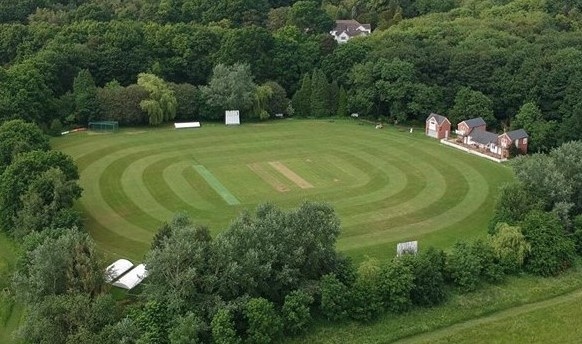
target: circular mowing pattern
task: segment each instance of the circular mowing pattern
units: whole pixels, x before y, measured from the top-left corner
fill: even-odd
[[[296,122],[272,123],[261,127],[245,126],[234,128],[207,127],[199,131],[182,132],[158,130],[138,135],[78,136],[79,144],[63,143],[64,151],[73,155],[80,168],[82,185],[85,191],[81,202],[88,219],[89,228],[99,242],[109,250],[118,253],[128,250],[137,255],[144,252],[160,222],[168,220],[176,211],[187,211],[198,222],[210,225],[213,231],[222,230],[243,208],[252,209],[259,203],[270,200],[285,207],[291,207],[306,199],[322,200],[332,203],[343,222],[343,232],[337,246],[345,250],[362,250],[369,246],[388,244],[446,228],[457,228],[490,201],[494,188],[491,184],[501,167],[444,147],[422,137],[386,130],[380,131],[345,123],[336,124],[316,121]],[[241,201],[241,205],[229,206],[195,168],[201,165],[224,187]],[[252,163],[283,187],[278,191],[248,167]],[[294,175],[314,186],[303,190],[292,180]],[[273,168],[274,161],[292,173],[291,177]]]

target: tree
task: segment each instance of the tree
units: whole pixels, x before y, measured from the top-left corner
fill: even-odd
[[[162,79],[152,74],[139,73],[137,83],[149,92],[149,98],[141,101],[140,106],[143,110],[147,112],[149,116],[149,121],[150,125],[158,125],[174,118],[176,114],[177,102],[174,92]]]
[[[446,299],[447,295],[445,286],[444,273],[446,257],[443,251],[431,248],[416,255],[406,255],[402,257],[403,263],[411,268],[414,278],[414,286],[411,292],[411,297],[413,304],[421,306],[431,306],[436,305],[442,302]]]
[[[268,85],[257,86],[254,97],[254,109],[253,111],[255,116],[262,120],[269,119],[270,114],[267,110],[268,103],[273,94],[272,90]]]
[[[570,238],[565,235],[564,230],[557,217],[551,213],[546,213],[539,211],[532,211],[527,215],[522,224],[522,232],[531,247],[525,259],[524,266],[526,270],[532,273],[544,276],[548,276],[555,275],[567,269],[572,265],[575,255],[575,248],[574,243]]]
[[[252,26],[239,29],[228,30],[225,34],[219,50],[216,55],[218,64],[233,65],[241,64],[248,65],[250,72],[258,82],[262,82],[273,79],[277,76],[273,71],[272,51],[274,43],[273,38],[269,31],[261,27]]]
[[[328,100],[327,102],[329,110],[329,115],[335,116],[337,114],[339,97],[339,87],[336,79],[329,84],[328,91]]]
[[[550,155],[538,154],[520,157],[513,159],[512,164],[517,179],[521,184],[528,197],[539,202],[544,210],[549,211],[553,209],[555,204],[561,202],[571,202],[573,191],[573,186],[571,181],[566,177],[561,169]]]
[[[75,180],[67,180],[63,172],[57,168],[52,168],[47,171],[42,173],[32,181],[25,192],[21,197],[22,207],[18,210],[14,219],[14,226],[12,230],[15,237],[21,238],[33,231],[41,231],[48,228],[68,228],[81,225],[80,215],[71,209],[75,200],[81,196],[81,189]]]
[[[380,290],[380,274],[381,270],[377,261],[373,259],[369,259],[362,263],[358,269],[358,274],[356,280],[350,289],[350,316],[356,320],[366,322],[376,319],[383,310],[383,301]]]
[[[36,125],[32,123],[28,123],[21,120],[13,120],[2,123],[0,126],[0,175],[12,162],[18,154],[35,150],[46,151],[50,149],[49,143],[48,139]]]
[[[311,80],[311,92],[310,101],[311,115],[318,117],[326,117],[330,115],[329,98],[329,85],[327,81],[325,76],[321,70],[315,69],[313,72]]]
[[[162,226],[161,235],[156,236],[155,245],[145,258],[145,263],[148,267],[148,283],[144,287],[144,294],[151,300],[164,305],[173,312],[182,312],[199,303],[208,302],[212,305],[212,293],[216,289],[214,271],[214,253],[212,245],[212,239],[207,228],[202,226],[194,226],[189,218],[182,214],[177,214],[167,226]]]
[[[292,104],[296,114],[300,116],[311,116],[311,105],[312,83],[309,74],[305,74],[302,81],[300,89],[295,93],[292,100]]]
[[[347,286],[337,279],[337,278],[333,273],[322,277],[320,282],[321,296],[321,303],[320,307],[322,313],[328,320],[335,321],[345,320],[348,316],[348,311],[350,307],[350,291]]]
[[[196,86],[186,83],[181,84],[167,83],[172,90],[176,98],[176,119],[185,120],[193,120],[200,116],[200,111],[203,101],[201,92]]]
[[[310,306],[314,302],[314,298],[309,294],[301,290],[296,290],[285,296],[284,302],[282,308],[282,316],[285,332],[294,335],[304,332],[309,325],[311,320]]]
[[[232,313],[228,309],[220,308],[214,316],[211,323],[212,333],[213,342],[217,344],[235,344],[242,343],[236,332],[234,325],[234,321]]]
[[[97,98],[97,88],[91,74],[87,69],[83,69],[76,76],[73,83],[73,94],[75,102],[75,107],[77,122],[85,125],[92,120],[99,119],[101,114],[100,105]]]
[[[200,317],[191,312],[190,312],[176,320],[176,325],[170,330],[169,337],[170,344],[199,344],[203,343],[202,334],[209,330],[209,325],[203,321]]]
[[[383,265],[380,272],[380,283],[379,287],[381,296],[384,303],[384,308],[394,313],[400,313],[406,311],[412,306],[411,293],[412,289],[414,286],[414,276],[410,266],[404,264],[402,259],[397,258]]]
[[[296,1],[289,11],[288,22],[305,32],[312,33],[328,33],[333,27],[334,23],[331,17],[328,16],[322,9],[318,1]]]
[[[148,114],[142,110],[140,104],[149,97],[148,92],[144,87],[134,84],[124,87],[120,86],[119,83],[113,82],[97,90],[97,96],[102,109],[103,119],[115,121],[119,121],[119,124],[134,125],[142,125],[148,123]]]
[[[276,311],[273,303],[263,298],[251,298],[246,304],[244,311],[244,315],[248,323],[248,327],[246,332],[247,336],[247,341],[251,343],[264,344],[272,343],[277,337],[282,328],[282,322],[280,317]]]
[[[14,228],[14,223],[18,213],[23,207],[23,200],[21,196],[26,194],[33,185],[32,190],[36,187],[40,197],[47,202],[55,201],[58,205],[67,206],[71,200],[78,199],[82,190],[78,187],[68,186],[58,189],[58,180],[63,183],[75,182],[79,177],[77,168],[70,157],[61,152],[55,151],[33,151],[18,155],[13,162],[0,177],[0,226],[10,231]],[[48,177],[44,173],[52,169],[59,169],[63,174],[54,178],[38,179],[43,176]],[[59,194],[60,191],[69,191],[69,194]]]
[[[447,264],[448,273],[453,282],[461,291],[466,292],[473,291],[477,289],[479,282],[480,275],[482,267],[479,257],[475,255],[468,243],[464,242],[457,242],[453,247],[452,253],[448,255]]]
[[[536,152],[543,152],[548,151],[555,140],[553,136],[557,128],[556,121],[546,121],[543,117],[542,113],[535,103],[529,102],[523,104],[511,124],[512,129],[518,129],[523,128],[528,134],[530,139],[528,145],[528,150]]]
[[[505,223],[499,223],[497,226],[496,233],[489,238],[497,259],[499,260],[500,265],[505,273],[516,273],[520,271],[523,265],[524,261],[530,250],[530,246],[523,234],[521,232],[520,227],[515,226],[511,226]]]
[[[92,299],[88,294],[76,293],[73,294],[49,295],[26,307],[27,316],[23,318],[23,322],[17,333],[17,338],[27,343],[52,343],[56,344],[79,343],[100,343],[102,329],[111,327],[117,320],[118,309],[115,302],[110,295],[99,296]]]
[[[338,98],[337,112],[337,116],[342,117],[347,117],[348,115],[348,98],[346,90],[342,87],[340,87]]]
[[[565,202],[570,202],[574,204],[574,213],[582,213],[582,141],[573,141],[571,142],[565,143],[550,152],[550,157],[554,160],[555,165],[564,176],[571,188],[571,197]]]
[[[267,113],[272,114],[285,113],[289,105],[290,101],[287,97],[287,94],[284,88],[276,82],[272,81],[267,81],[264,85],[269,87],[272,93],[267,103]]]
[[[501,187],[500,191],[494,210],[494,214],[489,225],[489,234],[495,234],[496,232],[498,223],[516,224],[524,219],[527,214],[532,210],[542,208],[542,203],[538,199],[531,197],[522,184],[517,182],[514,182]]]
[[[18,266],[13,278],[13,285],[18,292],[17,296],[28,304],[32,305],[48,296],[81,293],[93,297],[100,295],[104,287],[103,270],[104,266],[101,255],[97,251],[95,245],[87,233],[80,232],[77,228],[35,234],[28,242],[26,251],[20,259]]]
[[[493,102],[485,95],[479,91],[472,90],[471,88],[466,87],[462,87],[456,94],[453,107],[450,113],[450,119],[452,123],[459,123],[464,120],[476,117],[482,117],[489,127],[496,127],[497,122],[493,112]]]
[[[214,67],[212,79],[208,85],[201,87],[202,93],[208,103],[222,110],[236,110],[245,111],[250,109],[253,103],[253,98],[256,91],[256,85],[251,74],[249,65],[237,64],[230,66],[219,64]]]
[[[216,241],[217,257],[222,257],[217,263],[221,268],[217,284],[223,299],[232,299],[246,294],[252,297],[262,297],[279,304],[284,300],[285,295],[311,281],[319,280],[324,274],[334,272],[338,260],[335,248],[335,243],[340,231],[339,220],[331,207],[325,204],[306,202],[296,209],[285,212],[271,204],[260,205],[254,215],[244,214],[232,222],[228,229],[217,236]]]

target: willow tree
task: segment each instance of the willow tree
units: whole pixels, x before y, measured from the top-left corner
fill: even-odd
[[[164,80],[152,74],[140,73],[138,76],[138,84],[146,89],[149,93],[149,98],[141,101],[139,106],[148,114],[150,125],[158,125],[164,122],[175,118],[177,106],[177,101],[174,92]]]

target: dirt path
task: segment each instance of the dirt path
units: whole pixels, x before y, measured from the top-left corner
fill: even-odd
[[[582,289],[579,289],[572,292],[542,301],[531,303],[497,312],[490,315],[457,323],[450,326],[433,331],[409,337],[403,339],[395,342],[400,344],[411,343],[429,343],[441,338],[463,330],[516,316],[538,310],[546,308],[582,298]]]
[[[247,165],[251,170],[267,183],[273,187],[276,191],[281,192],[287,192],[291,190],[288,187],[273,176],[268,173],[259,163],[253,163]]]
[[[280,173],[298,186],[303,189],[313,188],[313,185],[308,182],[291,170],[285,165],[278,161],[273,162],[269,162],[269,166],[270,165]]]

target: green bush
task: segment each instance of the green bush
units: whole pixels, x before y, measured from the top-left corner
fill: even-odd
[[[383,301],[380,292],[380,268],[377,260],[373,259],[369,259],[361,264],[358,270],[358,275],[356,280],[351,289],[350,298],[350,316],[355,320],[367,322],[375,319],[383,312]]]
[[[566,236],[561,224],[558,219],[554,214],[540,211],[533,211],[527,215],[522,225],[523,234],[531,246],[531,249],[526,257],[524,266],[528,272],[544,276],[550,276],[555,275],[567,269],[572,265],[575,255],[575,248],[573,240]]]
[[[447,269],[448,275],[452,281],[461,291],[466,292],[476,290],[479,284],[481,269],[480,259],[473,251],[469,243],[463,242],[457,242],[454,246],[452,252],[448,255],[447,264]]]
[[[411,268],[414,278],[414,286],[411,291],[411,299],[414,304],[420,306],[431,306],[439,304],[446,300],[447,293],[444,276],[444,272],[446,256],[444,252],[431,247],[427,250],[416,255],[406,255],[402,257],[404,264]]]
[[[314,302],[314,298],[306,292],[299,290],[297,290],[292,292],[285,297],[283,306],[282,307],[282,315],[284,323],[285,331],[290,334],[298,334],[304,332],[309,325],[311,318],[310,306]]]
[[[380,274],[380,283],[379,287],[382,300],[384,304],[384,308],[394,313],[398,313],[408,310],[412,304],[411,292],[414,287],[414,276],[410,266],[405,265],[402,259],[397,258],[382,266]]]
[[[247,334],[247,342],[255,344],[265,344],[272,343],[279,334],[282,328],[282,322],[280,317],[276,311],[273,303],[263,298],[253,298],[248,301],[244,310],[244,315],[248,323]]]
[[[323,276],[320,282],[321,296],[321,305],[320,305],[322,314],[329,320],[335,321],[344,320],[348,317],[349,299],[350,293],[348,287],[341,282],[334,274],[330,274]]]

